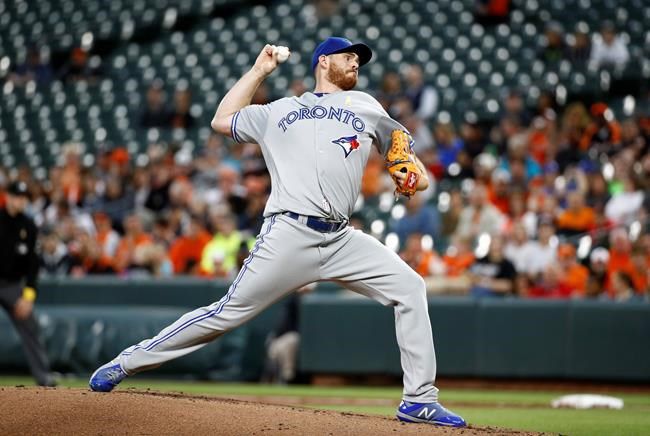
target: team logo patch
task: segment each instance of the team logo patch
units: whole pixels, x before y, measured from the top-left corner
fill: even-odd
[[[348,136],[342,137],[332,141],[335,144],[339,145],[343,149],[346,159],[350,153],[358,148],[360,144],[357,138],[357,134],[352,136]]]

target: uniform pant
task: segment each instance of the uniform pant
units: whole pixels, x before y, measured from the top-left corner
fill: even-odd
[[[14,282],[15,283],[0,282],[0,304],[8,313],[22,341],[29,367],[37,383],[42,386],[51,386],[54,382],[51,375],[49,361],[44,347],[39,337],[39,328],[35,318],[33,312],[25,319],[20,320],[15,318],[14,313],[14,307],[16,303],[21,296],[23,287],[20,283]]]
[[[211,305],[197,309],[184,315],[154,337],[127,348],[117,358],[123,369],[129,375],[158,366],[167,361],[197,350],[216,338],[251,319],[267,307],[291,292],[313,282],[321,280],[334,280],[351,290],[394,308],[397,341],[400,348],[404,387],[403,399],[414,402],[431,402],[437,400],[437,390],[434,385],[436,362],[431,329],[428,313],[424,281],[394,253],[374,238],[350,227],[331,233],[320,233],[293,219],[283,215],[275,215],[266,219],[253,249],[224,297]],[[371,329],[371,325],[358,327]]]

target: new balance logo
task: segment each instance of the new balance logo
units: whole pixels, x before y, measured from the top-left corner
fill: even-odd
[[[424,418],[428,420],[429,420],[432,418],[436,411],[436,409],[431,410],[431,412],[428,411],[430,410],[426,407],[423,407],[417,416],[419,418],[423,416],[424,414]]]

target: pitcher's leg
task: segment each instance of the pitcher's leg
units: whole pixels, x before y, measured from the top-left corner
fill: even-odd
[[[436,360],[428,311],[425,286],[422,278],[403,262],[397,255],[375,239],[359,231],[349,230],[345,237],[333,249],[331,258],[327,259],[320,271],[324,279],[336,279],[353,291],[367,296],[385,305],[394,306],[396,334],[401,356],[401,363],[404,374],[403,380],[404,386],[403,398],[408,401],[428,403],[437,401],[438,390],[434,385],[436,373]]]
[[[267,222],[248,258],[225,296],[219,301],[208,306],[197,309],[184,315],[157,335],[125,350],[118,357],[120,366],[128,375],[156,367],[167,361],[193,352],[224,333],[246,322],[270,305],[288,293],[306,284],[318,280],[318,252],[308,235],[304,235],[285,221],[271,217]]]

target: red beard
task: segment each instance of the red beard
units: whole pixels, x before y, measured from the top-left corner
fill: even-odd
[[[346,75],[345,71],[334,64],[331,64],[329,69],[327,73],[327,80],[341,89],[345,91],[352,89],[356,86],[357,80],[357,75]]]

